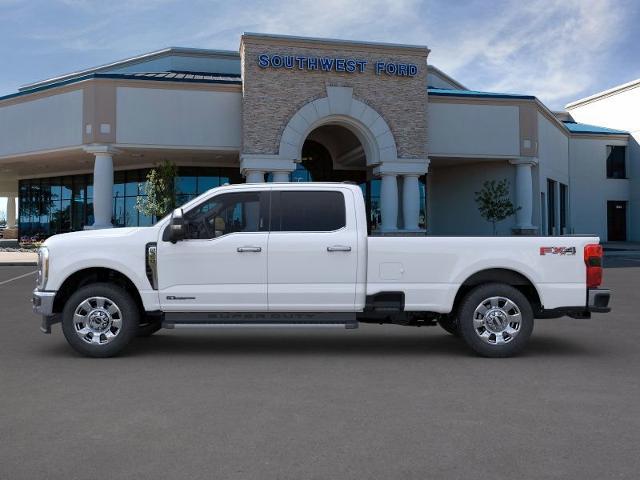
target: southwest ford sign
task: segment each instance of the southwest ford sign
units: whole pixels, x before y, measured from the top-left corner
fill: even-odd
[[[370,67],[367,60],[349,58],[349,59],[334,57],[312,57],[274,54],[260,54],[258,57],[258,65],[262,68],[285,69],[294,70],[335,72],[355,74],[364,73],[369,68],[372,68],[376,75],[382,75],[412,77],[416,75],[418,70],[417,65],[413,64],[378,61],[374,62]]]

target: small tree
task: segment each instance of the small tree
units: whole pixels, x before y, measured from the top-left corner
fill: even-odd
[[[478,209],[482,217],[492,224],[493,235],[497,235],[497,229],[496,224],[515,214],[521,207],[515,207],[510,199],[509,185],[508,180],[504,179],[497,182],[494,180],[484,182],[483,187],[479,192],[475,192],[475,200],[478,206]]]
[[[171,161],[165,160],[159,165],[149,171],[146,178],[146,184],[141,185],[146,196],[137,196],[136,208],[139,212],[147,216],[160,218],[171,212],[176,206],[175,178],[177,175],[177,166]]]

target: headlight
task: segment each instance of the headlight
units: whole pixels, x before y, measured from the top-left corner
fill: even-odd
[[[49,265],[49,252],[47,247],[40,247],[38,251],[38,264],[37,285],[38,290],[44,290],[48,279]]]

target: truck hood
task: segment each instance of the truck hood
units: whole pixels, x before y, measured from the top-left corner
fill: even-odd
[[[94,230],[85,230],[55,235],[47,239],[43,244],[51,250],[63,249],[67,251],[70,249],[95,249],[101,246],[118,244],[123,248],[135,244],[151,241],[155,241],[157,237],[157,227],[129,227],[125,228],[113,228]]]

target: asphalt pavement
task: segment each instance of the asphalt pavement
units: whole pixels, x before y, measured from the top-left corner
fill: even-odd
[[[31,313],[29,299],[34,283],[33,267],[0,267],[0,479],[384,479],[637,479],[640,475],[640,261],[618,257],[606,263],[605,282],[614,292],[612,313],[587,320],[562,319],[537,321],[529,348],[516,359],[484,359],[475,356],[458,340],[437,327],[419,328],[366,325],[357,330],[207,331],[161,331],[149,339],[137,339],[124,356],[111,359],[86,359],[67,347],[58,324],[51,335],[39,333],[39,319]]]

